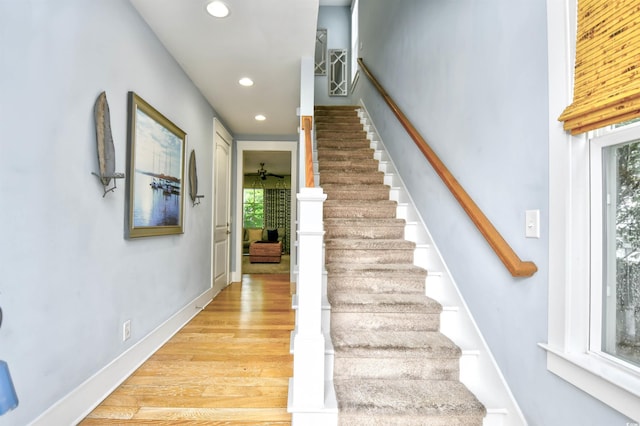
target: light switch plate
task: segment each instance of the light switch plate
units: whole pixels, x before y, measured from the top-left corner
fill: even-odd
[[[540,238],[540,210],[527,210],[525,214],[525,236],[528,238]]]

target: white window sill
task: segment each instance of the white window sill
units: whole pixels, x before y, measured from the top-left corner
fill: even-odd
[[[546,344],[539,345],[547,351],[547,366],[548,370],[629,417],[640,422],[640,375],[636,372],[608,360],[595,354],[585,353],[568,353],[553,348]]]

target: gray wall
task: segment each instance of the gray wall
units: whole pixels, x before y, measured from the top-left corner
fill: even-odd
[[[0,0],[0,191],[2,234],[0,246],[0,305],[5,313],[0,335],[0,358],[8,362],[21,403],[16,410],[0,417],[0,425],[19,425],[28,423],[169,318],[190,301],[210,288],[211,244],[212,119],[215,113],[167,52],[127,0],[21,0]],[[198,207],[185,203],[185,235],[124,240],[125,181],[119,180],[117,190],[103,198],[100,181],[89,173],[98,169],[92,107],[96,98],[103,89],[108,95],[116,153],[116,171],[125,171],[126,152],[127,92],[133,90],[188,133],[187,151],[197,150],[200,194],[207,194]],[[122,343],[122,322],[131,319],[132,339]]]
[[[391,3],[383,0],[360,1],[360,23],[361,57],[455,176],[522,259],[534,261],[540,270],[530,279],[514,279],[509,274],[363,75],[353,98],[363,100],[468,304],[530,425],[625,425],[626,418],[546,371],[546,353],[537,344],[547,340],[548,214],[548,149],[546,0],[488,0],[484,1],[406,0]],[[541,210],[541,239],[525,239],[524,214],[527,209]]]
[[[350,52],[351,24],[351,11],[350,7],[336,6],[323,6],[319,8],[318,19],[318,28],[323,28],[327,29],[327,60],[328,60],[328,49],[346,49]],[[329,96],[328,91],[328,79],[329,69],[326,76],[315,76],[315,91],[314,96],[316,105],[349,105],[353,103],[350,96]],[[348,75],[349,89],[352,76]],[[347,65],[347,73],[349,74],[350,65]]]

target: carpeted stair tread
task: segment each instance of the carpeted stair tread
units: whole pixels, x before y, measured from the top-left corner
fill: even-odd
[[[324,162],[335,162],[352,160],[357,162],[370,160],[373,155],[373,151],[369,146],[361,145],[355,145],[353,146],[343,146],[339,148],[329,147],[319,147],[317,150],[317,158],[321,165]],[[347,170],[345,173],[349,173]]]
[[[323,210],[325,218],[388,218],[395,217],[397,206],[396,202],[383,200],[367,201],[357,201],[331,200],[325,200]]]
[[[327,195],[327,199],[332,200],[355,200],[359,199],[364,200],[372,200],[376,199],[379,200],[388,199],[389,190],[387,188],[386,191],[382,189],[378,191],[374,191],[370,190],[366,192],[355,190],[344,189],[346,190],[338,190],[330,192],[328,191],[324,191]]]
[[[360,107],[356,105],[324,105],[317,105],[314,109],[315,116],[331,116],[347,114],[351,113],[356,114]]]
[[[328,200],[324,202],[324,207],[331,207],[352,208],[352,209],[365,207],[363,208],[374,209],[388,207],[393,207],[394,209],[398,206],[397,202],[389,200]]]
[[[315,111],[330,111],[351,110],[357,110],[361,107],[357,105],[315,105],[314,108]]]
[[[374,329],[370,331],[362,330],[355,332],[332,328],[331,336],[336,358],[340,356],[349,357],[380,357],[384,358],[391,357],[419,357],[430,358],[434,357],[453,358],[460,358],[461,350],[449,339],[437,331],[405,331],[401,330],[391,331],[382,331]]]
[[[375,200],[371,201],[363,200],[343,200],[337,201],[327,200],[324,205],[343,207],[362,207],[375,208],[382,207],[391,206],[395,208],[397,206],[397,202],[389,200]]]
[[[382,186],[384,183],[384,173],[375,171],[374,172],[370,171],[369,172],[333,174],[329,173],[321,174],[320,180],[321,184],[320,186],[323,187],[327,185],[342,185],[340,184],[349,185],[377,185]]]
[[[425,282],[427,275],[427,271],[412,264],[366,264],[341,262],[326,264],[327,274],[327,286],[330,297],[337,292],[370,293],[386,293],[401,294],[405,293],[423,295],[425,291]]]
[[[333,132],[362,132],[362,124],[354,119],[349,121],[336,122],[330,123],[324,122],[316,123],[316,131],[320,130],[324,131],[325,130]]]
[[[360,425],[452,425],[482,425],[482,419],[486,414],[486,410],[473,394],[463,385],[456,381],[428,380],[403,380],[341,379],[335,381],[335,388],[339,403],[339,424]]]
[[[363,140],[367,137],[367,133],[361,129],[357,130],[339,129],[340,130],[326,129],[324,130],[316,129],[316,138],[320,139],[327,138],[343,139],[356,140]]]
[[[329,172],[320,174],[320,186],[323,187],[328,184],[378,184],[382,185],[384,182],[384,173],[377,171],[369,171],[365,172],[361,171],[337,173]]]
[[[323,190],[327,195],[327,199],[354,200],[371,200],[375,199],[382,200],[389,200],[389,186],[377,184],[356,184],[352,185],[346,184],[323,184]]]
[[[322,186],[324,192],[330,191],[351,190],[366,191],[375,190],[373,191],[382,190],[388,190],[391,188],[387,185],[377,183],[373,184],[359,183],[348,184],[343,184],[327,183]],[[378,174],[377,170],[375,173]]]
[[[346,133],[338,134],[331,136],[317,138],[317,150],[319,153],[323,151],[350,150],[362,150],[371,153],[374,151],[369,140],[362,136],[353,137]],[[335,141],[343,142],[340,145],[331,143]],[[326,141],[327,145],[324,144]]]
[[[325,183],[322,187],[325,194],[330,192],[351,191],[359,191],[363,192],[374,191],[374,192],[381,191],[387,191],[387,200],[389,200],[389,186],[384,184],[376,183],[359,183]]]
[[[346,218],[342,219],[336,218],[328,218],[324,220],[324,224],[325,228],[336,226],[365,227],[377,226],[378,227],[387,226],[404,228],[405,224],[406,224],[405,220],[397,218],[388,218],[372,219],[364,222],[360,219],[352,219]]]
[[[366,250],[413,250],[415,247],[415,243],[404,239],[346,239],[343,238],[339,239],[325,239],[325,249],[343,249]]]
[[[325,147],[319,146],[317,150],[319,160],[320,159],[330,159],[353,158],[370,158],[374,150],[367,145],[344,145],[340,148],[334,147]]]
[[[390,293],[415,294],[424,295],[425,287],[425,283],[424,278],[407,276],[387,277],[371,277],[367,278],[354,276],[350,278],[343,276],[337,277],[329,277],[328,287],[332,293],[338,292],[355,291],[353,292]]]
[[[350,159],[343,159],[341,160],[335,160],[328,164],[326,163],[320,163],[318,168],[320,172],[335,173],[353,171],[357,170],[359,172],[365,170],[378,171],[378,162],[374,160],[369,159],[365,159],[354,161]]]
[[[314,118],[316,122],[321,121],[324,119],[334,119],[357,118],[360,123],[361,119],[359,115],[359,107],[354,107],[352,108],[346,108],[340,111],[316,110]]]
[[[339,114],[333,114],[329,115],[327,114],[315,115],[314,119],[316,126],[324,124],[329,124],[338,122],[343,123],[360,123],[361,121],[360,117],[358,116],[358,112],[354,110],[355,111],[344,111]]]
[[[394,264],[402,264],[413,263],[413,250],[408,249],[404,250],[399,249],[393,250],[378,250],[356,249],[327,249],[325,254],[326,262],[329,263],[339,261],[358,263],[364,262],[367,263]]]
[[[324,220],[325,236],[326,239],[343,238],[386,238],[395,239],[404,237],[404,231],[405,221],[401,219],[391,218],[370,219],[366,220],[360,219],[334,218],[328,218]]]
[[[390,265],[380,264],[358,264],[339,262],[326,264],[326,269],[329,274],[354,275],[361,277],[372,277],[387,276],[392,277],[396,275],[410,275],[408,274],[427,277],[427,271],[421,267],[411,264]]]
[[[335,150],[368,149],[372,149],[370,141],[366,139],[348,139],[333,138],[329,139],[317,139],[317,150]]]
[[[367,136],[365,132],[360,131],[360,132],[349,130],[345,128],[345,130],[339,131],[333,131],[316,129],[316,141],[318,145],[320,145],[326,142],[339,141],[350,143],[352,142],[355,143],[363,142],[369,144],[371,143]],[[359,126],[356,124],[352,125],[348,124],[343,124],[346,126]]]
[[[346,170],[334,169],[323,171],[320,172],[320,178],[323,183],[321,186],[328,184],[384,184],[384,172],[374,169],[364,170],[355,168]]]
[[[337,149],[326,148],[317,150],[317,156],[319,161],[347,160],[366,160],[372,158],[373,154],[373,150],[369,148],[363,147],[357,147],[359,148],[341,149],[337,150]]]
[[[375,150],[371,147],[371,143],[368,139],[362,138],[355,138],[349,137],[345,136],[335,136],[328,138],[321,138],[317,139],[317,149],[318,153],[325,152],[350,151],[361,150],[366,152],[370,155]]]
[[[415,243],[406,240],[378,239],[335,239],[333,240],[325,240],[325,260],[327,265],[336,261],[342,262],[361,263],[400,264],[412,264],[414,255]]]
[[[327,169],[323,172],[321,167],[320,170],[320,177],[324,178],[328,176],[342,178],[339,182],[342,183],[358,183],[352,180],[355,177],[363,175],[369,176],[384,177],[384,173],[377,168],[370,171],[366,172],[358,168],[352,168],[348,166],[341,166]],[[359,162],[361,160],[351,157],[345,156],[344,159],[346,160]],[[342,159],[338,159],[334,162],[338,163],[342,161]],[[378,183],[383,184],[382,179]],[[326,183],[335,183],[329,181]],[[363,162],[367,160],[363,160]]]
[[[420,296],[410,293],[387,294],[381,293],[369,293],[335,292],[328,298],[333,312],[361,312],[384,313],[394,312],[413,313],[440,313],[443,307],[436,301],[425,296]]]
[[[316,136],[319,138],[323,138],[325,134],[348,135],[356,135],[360,138],[366,138],[368,133],[364,130],[362,130],[362,124],[355,122],[342,121],[337,123],[319,123],[316,127]]]
[[[360,118],[356,109],[351,110],[333,111],[316,111],[314,119],[316,124],[321,123],[331,123],[336,120],[340,121],[343,120],[351,120],[351,119],[360,121]]]
[[[339,357],[334,359],[334,380],[338,381],[343,379],[350,380],[356,379],[363,380],[369,379],[388,380],[425,380],[458,380],[460,372],[458,359],[448,358],[434,358],[424,359],[419,357],[387,358],[369,358],[361,357],[355,358]]]

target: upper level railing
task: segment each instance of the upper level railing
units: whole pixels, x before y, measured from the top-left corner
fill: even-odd
[[[537,266],[532,261],[522,261],[504,239],[443,163],[384,89],[366,66],[362,58],[358,58],[358,62],[362,70],[376,88],[415,143],[470,218],[508,270],[513,277],[530,277],[537,271]]]
[[[305,187],[314,187],[313,161],[312,140],[312,116],[302,116],[302,129],[305,135]]]

